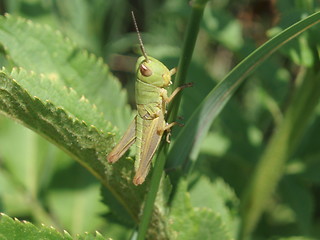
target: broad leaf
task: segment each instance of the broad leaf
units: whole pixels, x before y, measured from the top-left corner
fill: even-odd
[[[172,203],[172,210],[170,214],[169,225],[173,239],[185,240],[200,239],[225,240],[229,240],[233,239],[228,231],[227,233],[226,227],[222,220],[223,219],[209,208],[195,208],[191,205],[189,193],[188,195],[187,190],[187,185],[185,181],[180,181],[178,189],[174,199]]]

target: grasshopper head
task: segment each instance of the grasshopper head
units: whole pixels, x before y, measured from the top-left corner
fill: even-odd
[[[149,84],[159,87],[166,87],[170,85],[171,83],[171,77],[174,73],[174,71],[170,71],[164,64],[152,57],[148,57],[147,61],[144,56],[141,56],[138,60],[136,65],[137,73],[137,78],[142,81]]]

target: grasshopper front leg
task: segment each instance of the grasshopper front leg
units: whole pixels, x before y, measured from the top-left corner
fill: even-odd
[[[192,83],[188,83],[186,84],[181,86],[175,89],[172,93],[170,97],[167,96],[167,91],[168,90],[162,89],[161,93],[161,97],[162,97],[165,104],[170,103],[174,98],[182,89],[193,86],[193,84]],[[169,144],[170,142],[170,136],[171,128],[175,125],[183,126],[183,124],[176,122],[169,123],[171,124],[166,123],[166,126],[162,129],[158,129],[158,132],[161,132],[162,135],[164,131],[167,131],[166,140]]]
[[[165,89],[162,89],[161,94],[161,96],[165,102],[166,103],[170,103],[179,92],[183,89],[188,87],[192,87],[193,85],[193,83],[188,83],[186,84],[185,84],[181,86],[176,88],[172,93],[170,97],[168,97],[167,92]]]

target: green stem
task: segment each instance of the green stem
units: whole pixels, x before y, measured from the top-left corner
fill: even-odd
[[[254,173],[251,183],[242,201],[242,225],[240,235],[240,239],[248,239],[255,227],[267,203],[275,189],[283,174],[286,162],[293,152],[300,140],[316,107],[320,97],[320,75],[319,71],[315,73],[314,70],[309,69],[302,84],[301,85],[294,96],[281,124],[279,125],[263,153]]]
[[[174,87],[182,85],[185,81],[187,70],[191,61],[192,55],[196,40],[199,29],[200,22],[202,18],[204,8],[207,0],[197,0],[192,3],[192,12],[190,20],[188,26],[187,34],[184,43],[182,51],[182,55],[178,67],[178,72],[175,81]],[[150,188],[146,198],[145,204],[141,221],[138,232],[138,240],[144,240],[145,238],[152,215],[154,204],[160,183],[165,163],[168,148],[168,144],[164,144],[163,140],[159,148],[159,154],[158,154],[155,162],[154,169],[150,184]],[[174,102],[169,110],[170,114],[169,116],[169,120],[176,118],[181,98],[180,96],[177,96]]]
[[[207,1],[196,1],[192,6],[192,12],[190,20],[188,26],[187,31],[187,35],[184,42],[182,50],[182,54],[178,66],[178,71],[174,80],[173,89],[183,85],[186,81],[187,72],[191,61],[197,37],[199,31],[200,23],[202,19],[204,8]],[[176,120],[177,115],[179,108],[181,100],[181,94],[178,94],[171,105],[169,106],[168,115],[168,123]]]

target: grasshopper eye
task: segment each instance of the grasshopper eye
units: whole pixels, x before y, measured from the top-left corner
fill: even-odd
[[[143,76],[148,77],[152,75],[152,70],[148,68],[148,67],[143,64],[141,64],[140,67],[140,72]]]

